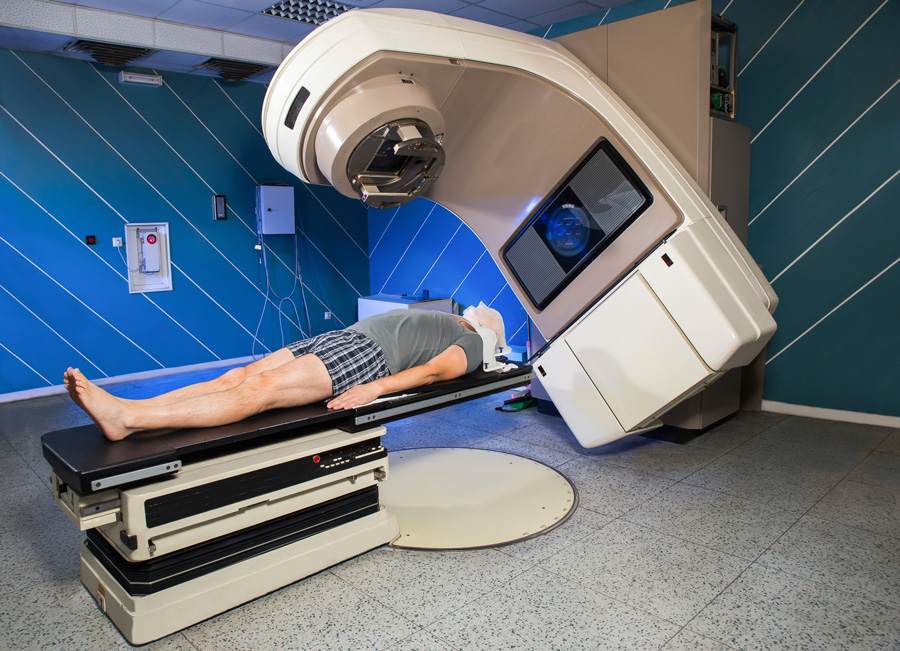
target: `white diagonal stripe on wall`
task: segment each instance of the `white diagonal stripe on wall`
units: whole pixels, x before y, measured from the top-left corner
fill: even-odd
[[[128,220],[57,155],[51,150],[1,104],[0,108],[40,145],[63,166],[94,195],[115,214],[127,224]],[[163,195],[123,158],[122,158],[164,201],[193,229],[233,268],[249,283],[253,286],[255,291],[266,297],[261,289],[250,279],[226,256],[192,223],[169,202],[167,198]],[[270,298],[265,298],[275,306],[276,310],[281,311]],[[118,154],[116,150],[109,145],[111,149]],[[284,316],[290,320],[290,316]]]
[[[258,181],[253,176],[236,158],[225,145],[187,104],[169,84],[164,81],[164,85],[205,129],[210,135],[247,175],[253,181],[254,185],[259,185]],[[305,184],[301,184],[326,211],[332,219],[341,229],[361,252],[368,257],[367,253],[360,246],[352,237],[309,187]],[[277,305],[276,310],[281,312]],[[329,264],[334,266],[329,259]],[[155,69],[155,73],[160,74]]]
[[[373,254],[382,240],[402,207],[403,206],[398,206],[391,217],[388,223],[371,252],[370,257],[372,253]]]
[[[21,363],[38,376],[43,380],[50,386],[54,386],[52,382],[46,378],[11,350],[1,343],[0,344],[0,348],[2,348],[15,358]]]
[[[55,222],[79,243],[115,273],[123,281],[127,284],[127,277],[112,265],[53,215],[43,206],[8,177],[0,169],[0,175],[6,180],[37,207]],[[217,359],[222,359],[217,355],[207,346],[185,327],[167,312],[145,293],[142,293],[141,296],[167,317],[213,356]],[[101,373],[105,374],[101,369]]]
[[[159,132],[122,94],[93,64],[91,67],[95,72],[110,88],[144,123],[182,162],[206,187],[212,194],[216,194],[216,191],[188,162]],[[236,212],[230,204],[226,204],[228,209],[248,230],[251,234],[255,235],[256,231],[241,215]],[[40,79],[38,75],[32,71],[36,76]],[[23,65],[28,65],[23,62]]]
[[[136,348],[145,354],[162,368],[166,367],[161,363],[147,351],[118,329],[63,285],[25,255],[0,235],[0,241],[5,244],[70,296],[130,343]]]
[[[178,151],[124,96],[94,65],[90,66],[95,72],[110,88],[144,123],[169,149],[198,179],[213,195],[218,193],[206,180]],[[241,224],[255,237],[257,231],[230,204],[226,203],[227,210],[236,217]],[[21,62],[68,106],[78,115],[78,114],[54,89],[23,61],[18,57]],[[283,259],[264,242],[264,245],[270,254],[288,271],[293,271]]]
[[[828,151],[854,126],[886,96],[900,83],[900,79],[898,79],[861,114],[847,127],[792,180],[755,216],[748,222],[748,226],[751,225],[807,171]]]
[[[362,294],[343,274],[319,248],[306,234],[302,229],[300,234],[305,237],[308,244],[312,246],[335,271],[339,275],[344,279],[354,292],[356,292],[358,296],[362,297]]]
[[[253,176],[240,162],[225,145],[199,117],[167,82],[163,79],[163,86],[172,93],[172,94],[210,135],[221,147],[228,155],[247,175],[251,179],[255,186],[259,184]],[[158,70],[154,70],[154,74],[160,74]]]
[[[611,6],[610,8],[607,8],[607,9],[597,26],[598,26],[602,25],[606,18],[609,14],[611,10]]]
[[[742,68],[738,73],[738,78],[753,61],[779,32],[801,6],[805,0],[801,0],[794,9],[757,51]],[[721,14],[723,14],[728,7],[726,7]],[[730,7],[731,2],[729,2]]]
[[[432,204],[432,208],[421,223],[418,229],[406,248],[397,261],[392,270],[384,282],[379,293],[383,292],[385,287],[390,279],[416,239],[424,226],[437,206],[437,204]]]
[[[462,226],[461,221],[454,233],[448,240],[444,247],[435,259],[431,266],[423,276],[419,284],[413,292],[413,295],[417,295],[418,291],[445,252],[461,228]]]
[[[247,121],[256,132],[262,137],[263,135],[259,128],[256,125],[244,112],[237,104],[216,79],[212,79],[216,86],[235,108]]]
[[[771,284],[775,282],[786,272],[790,269],[808,253],[814,248],[842,223],[848,218],[855,213],[895,178],[900,174],[900,170],[898,170],[880,185],[861,202],[839,220],[817,239],[805,250],[771,280]]]
[[[487,303],[488,306],[492,306],[493,304],[497,299],[503,291],[505,288],[509,286],[507,282],[504,282],[500,289],[494,297],[489,303]]]
[[[727,4],[720,13],[720,15],[724,15],[725,11],[726,12],[733,2],[733,0],[729,0],[729,1]]]
[[[207,292],[189,275],[184,270],[180,269],[173,261],[173,266],[190,282],[202,293],[228,316],[243,330],[264,347],[267,351],[271,352],[271,350],[266,347],[264,342],[257,339],[254,333],[251,333],[237,318],[232,315]],[[299,329],[299,325],[295,324],[286,314],[285,318]],[[270,301],[274,306],[274,302]]]
[[[350,240],[362,253],[368,259],[369,255],[349,233],[335,216],[331,212],[307,184],[303,183],[301,184],[319,204],[332,219],[337,226],[345,233]]]
[[[769,121],[751,140],[751,144],[763,134],[767,129],[781,114],[802,92],[818,75],[846,46],[890,0],[884,0],[881,4],[822,65],[800,88],[791,98]]]
[[[0,288],[4,291],[15,301],[67,345],[77,354],[92,366],[104,376],[108,377],[110,376],[92,361],[70,342],[39,316],[17,297],[4,286],[0,283]]]
[[[479,257],[475,262],[467,273],[457,287],[451,294],[450,298],[454,298],[456,293],[475,268],[486,253],[486,250],[484,250]]]
[[[896,265],[900,262],[900,257],[884,269],[845,299],[787,345],[766,361],[766,365],[769,364],[829,317],[848,302]]]

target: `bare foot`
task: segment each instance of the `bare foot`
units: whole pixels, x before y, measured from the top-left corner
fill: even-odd
[[[123,421],[126,414],[127,406],[125,401],[115,397],[88,380],[78,369],[69,368],[64,375],[67,389],[74,402],[88,414],[106,438],[113,441],[120,440],[137,430],[126,426]]]
[[[69,367],[64,374],[64,384],[73,402],[83,410],[85,410],[80,397],[76,391],[75,386],[75,377],[74,373],[79,370]]]

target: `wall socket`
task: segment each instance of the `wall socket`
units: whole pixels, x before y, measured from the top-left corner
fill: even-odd
[[[123,238],[119,237],[113,237],[112,240],[112,246],[116,248],[121,248],[123,243]]]
[[[324,319],[327,320],[331,320],[332,318],[332,314],[330,311],[326,311],[324,314]]]

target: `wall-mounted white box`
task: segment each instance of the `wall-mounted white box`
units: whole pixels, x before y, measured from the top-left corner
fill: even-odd
[[[257,220],[258,232],[263,235],[285,234],[290,235],[295,235],[294,187],[289,185],[259,185],[257,189]]]
[[[129,293],[139,293],[172,290],[172,282],[169,227],[169,223],[157,222],[155,223],[130,223],[125,225],[125,241],[129,289]]]

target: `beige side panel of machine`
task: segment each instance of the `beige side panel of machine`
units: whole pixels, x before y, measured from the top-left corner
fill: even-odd
[[[621,276],[683,221],[642,163],[598,115],[545,82],[524,73],[509,70],[504,74],[469,64],[442,110],[447,119],[447,140],[443,143],[448,161],[463,160],[472,162],[465,166],[448,163],[440,179],[427,196],[458,215],[474,229],[501,269],[507,265],[500,255],[505,245],[540,203],[579,162],[578,157],[590,151],[598,140],[605,137],[639,176],[656,200],[540,313],[513,280],[509,283],[545,337],[550,339],[562,330],[578,312],[604,294]],[[497,169],[504,169],[505,178],[501,193],[494,180]],[[534,109],[522,112],[522,105],[530,105]],[[496,143],[491,147],[483,147],[485,142]],[[465,139],[452,134],[467,134]]]
[[[708,55],[711,12],[709,0],[698,0],[686,4],[611,24],[609,28],[609,85],[644,121],[699,184],[703,191],[708,193],[709,140],[708,115],[704,112],[698,113],[697,107],[707,107],[709,100],[709,59]],[[634,56],[634,43],[640,41],[642,55]]]
[[[679,6],[559,37],[555,39],[579,58],[639,116],[700,185],[704,192],[709,192],[708,73],[708,56],[711,13],[709,0],[696,0]]]
[[[587,316],[580,327],[564,339],[626,431],[632,430],[642,424],[650,412],[657,412],[671,402],[673,396],[702,381],[711,374],[641,275],[637,273]]]

